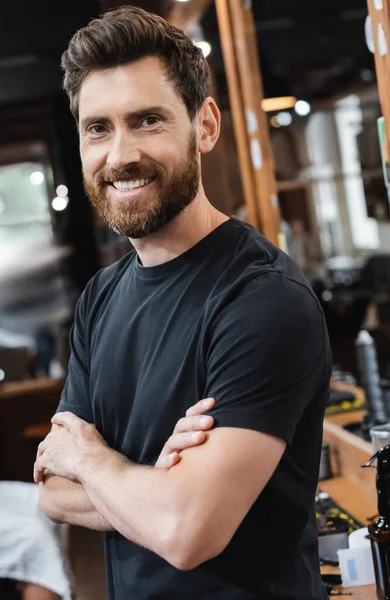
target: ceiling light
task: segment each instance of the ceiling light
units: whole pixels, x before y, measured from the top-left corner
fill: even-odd
[[[42,184],[44,180],[44,174],[40,171],[34,171],[30,176],[30,181],[33,185],[37,185],[37,186]]]
[[[64,197],[68,195],[68,190],[67,186],[63,185],[59,185],[56,189],[56,192],[57,196]]]
[[[267,98],[262,101],[262,107],[265,112],[275,112],[289,109],[294,107],[297,101],[296,97],[278,97],[274,98]]]
[[[58,196],[53,199],[52,203],[52,207],[55,211],[59,212],[64,210],[67,208],[69,200],[68,197]]]
[[[210,55],[212,47],[211,47],[210,43],[209,43],[205,41],[198,41],[194,44],[202,50],[204,57],[206,57]]]
[[[311,105],[307,102],[303,100],[298,100],[300,101],[297,101],[294,108],[295,108],[295,112],[300,116],[306,116],[310,114],[311,110]]]
[[[292,115],[288,112],[280,112],[276,115],[276,119],[280,126],[290,126],[293,120]]]

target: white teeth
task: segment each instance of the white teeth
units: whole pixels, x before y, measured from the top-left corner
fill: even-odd
[[[154,178],[146,178],[148,179],[144,179],[129,181],[117,181],[113,182],[113,185],[117,190],[122,191],[127,191],[140,187],[142,187],[148,184]]]

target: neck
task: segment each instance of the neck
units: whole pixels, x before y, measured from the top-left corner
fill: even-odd
[[[156,266],[172,260],[187,251],[224,222],[228,220],[227,216],[220,212],[211,205],[201,187],[193,202],[172,221],[155,233],[140,239],[130,239],[138,255],[141,264],[146,267]]]

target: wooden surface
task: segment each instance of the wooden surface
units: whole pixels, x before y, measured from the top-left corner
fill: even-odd
[[[320,481],[319,488],[330,495],[335,502],[348,512],[365,526],[371,522],[376,515],[376,505],[372,503],[366,495],[361,493],[361,486],[357,483],[347,477],[340,476],[324,481]]]
[[[26,433],[32,428],[43,425],[49,426],[51,418],[57,409],[64,382],[45,378],[28,381],[2,384],[0,390],[0,479],[6,479],[32,482],[32,469],[35,458],[37,445],[41,438],[32,436],[28,437]]]
[[[0,384],[0,400],[5,399],[17,398],[26,395],[31,396],[35,396],[43,393],[44,394],[48,392],[58,392],[60,393],[63,388],[64,382],[55,380],[50,378],[41,378],[37,379],[33,379],[24,381],[4,383]]]
[[[324,426],[324,439],[330,446],[330,456],[332,473],[338,477],[345,477],[355,484],[360,487],[360,497],[366,499],[374,508],[376,505],[375,474],[375,469],[362,467],[369,459],[373,454],[371,444],[367,442],[337,425],[325,419]]]
[[[362,409],[332,415],[326,418],[325,422],[340,426],[341,427],[353,423],[362,423],[365,411]]]
[[[42,441],[51,430],[51,425],[49,421],[44,423],[36,424],[28,427],[24,429],[23,434],[23,438],[26,439],[39,442]]]
[[[257,121],[257,128],[249,126],[247,117],[247,130],[250,146],[258,142],[262,156],[262,168],[256,168],[252,159],[256,196],[256,200],[261,232],[277,246],[279,241],[281,215],[278,202],[275,168],[269,130],[268,117],[262,108],[261,103],[264,98],[264,91],[259,56],[254,19],[249,3],[228,0],[229,4],[236,47],[237,61],[244,104],[245,114],[251,113]]]
[[[368,0],[368,7],[372,22],[373,35],[375,46],[375,60],[379,94],[382,107],[382,112],[386,122],[386,128],[388,144],[388,151],[390,142],[390,0],[383,0],[383,7],[380,11],[375,8],[374,0]],[[385,35],[388,48],[388,52],[384,56],[380,56],[378,40],[378,32],[380,25]]]
[[[333,472],[336,476],[328,480],[319,482],[319,488],[329,494],[333,500],[348,512],[365,526],[374,519],[377,513],[377,499],[375,485],[375,469],[362,469],[361,467],[372,455],[371,444],[342,428],[346,424],[363,421],[364,410],[358,410],[327,417],[324,422],[324,440],[328,442],[330,446],[331,465]],[[353,600],[377,600],[375,585],[352,588],[339,588],[352,593],[349,597]],[[361,398],[364,394],[361,389],[338,383],[331,383],[334,389],[352,391]],[[322,567],[322,573],[336,573],[337,569],[329,567]]]
[[[363,586],[356,588],[342,588],[349,592],[352,592],[352,596],[344,596],[344,599],[351,598],[351,600],[377,600],[376,590],[374,585],[370,585],[368,586]],[[343,596],[340,596],[342,600]]]
[[[225,2],[219,2],[217,0],[216,4],[220,34],[225,66],[225,70],[228,84],[231,109],[234,131],[237,147],[240,169],[248,220],[254,227],[259,228],[259,221],[256,200],[255,183],[253,177],[250,150],[247,135],[247,129],[242,96],[240,90],[240,85],[234,40],[229,11]]]
[[[249,5],[235,0],[216,0],[216,5],[220,36],[228,85],[242,180],[249,222],[261,231],[269,240],[278,245],[280,230],[280,218],[273,158],[267,118],[261,107],[261,101],[264,96],[256,42],[255,30],[252,11]],[[256,147],[259,151],[260,162],[254,160]]]

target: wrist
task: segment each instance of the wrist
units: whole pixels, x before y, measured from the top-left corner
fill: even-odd
[[[75,466],[75,473],[80,483],[84,484],[92,475],[100,472],[107,459],[107,453],[111,452],[110,448],[100,446],[93,449],[89,448],[84,452],[79,454]]]
[[[126,462],[122,456],[107,446],[103,446],[98,448],[94,451],[89,450],[80,456],[77,462],[76,471],[78,478],[81,484],[86,485],[90,481],[93,476],[97,476],[101,479],[104,479],[114,475],[114,473],[126,468]]]

